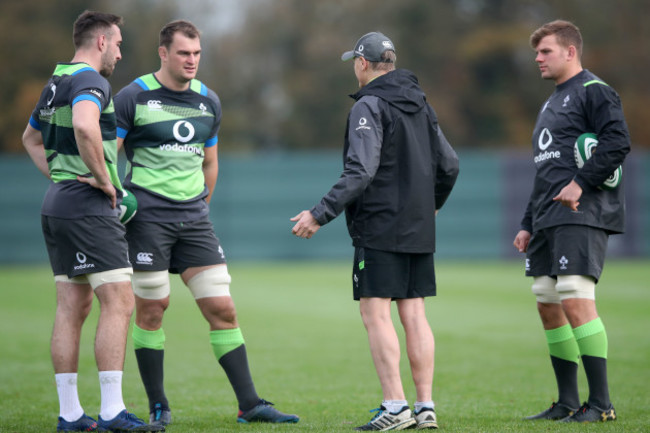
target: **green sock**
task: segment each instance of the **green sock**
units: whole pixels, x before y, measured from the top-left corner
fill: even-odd
[[[240,410],[245,411],[249,410],[254,407],[259,403],[260,399],[256,392],[249,368],[244,340],[240,328],[234,329],[210,331],[210,339],[215,356],[227,375],[237,399]]]
[[[585,355],[594,357],[607,358],[608,346],[608,342],[605,328],[600,317],[597,318],[574,329],[573,332],[577,341],[581,355]]]
[[[558,403],[561,403],[571,408],[577,409],[580,405],[577,374],[578,370],[579,354],[579,349],[570,325],[567,324],[558,328],[545,331],[552,365],[554,370],[558,391]]]
[[[588,403],[593,406],[603,409],[607,409],[611,404],[608,387],[607,366],[607,360],[608,344],[607,335],[603,324],[601,318],[597,318],[578,327],[573,330],[575,336],[581,353],[589,388],[589,394]]]
[[[132,336],[135,349],[146,348],[151,349],[162,350],[164,349],[165,335],[162,327],[157,330],[152,331],[146,330],[140,328],[136,325],[133,326]]]
[[[229,352],[244,344],[245,342],[242,334],[240,328],[234,328],[236,329],[215,330],[210,332],[210,341],[214,353],[218,361],[223,355]]]
[[[142,329],[135,325],[132,334],[134,343],[135,353],[141,378],[149,400],[149,408],[152,413],[156,404],[161,404],[164,409],[169,409],[169,404],[164,389],[164,349],[165,335],[162,328],[152,331]]]
[[[545,331],[547,341],[550,355],[564,360],[577,363],[579,362],[580,352],[579,348],[569,323],[561,327]]]

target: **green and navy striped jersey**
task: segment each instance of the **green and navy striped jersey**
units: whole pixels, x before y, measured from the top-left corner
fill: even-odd
[[[42,208],[43,214],[52,216],[65,217],[85,215],[113,215],[116,211],[105,204],[110,203],[104,193],[97,189],[77,181],[77,176],[91,176],[90,171],[81,158],[72,125],[72,106],[80,101],[87,100],[94,102],[100,111],[100,126],[102,134],[103,150],[107,171],[114,186],[121,192],[121,187],[117,167],[116,120],[111,88],[107,80],[86,63],[59,63],[43,91],[29,121],[31,126],[41,131],[50,174],[54,186],[50,187]]]
[[[198,80],[192,80],[188,89],[184,91],[173,91],[163,86],[152,73],[138,78],[119,92],[115,97],[118,132],[118,136],[124,139],[124,148],[128,160],[124,185],[134,192],[138,200],[138,214],[136,218],[158,221],[187,220],[188,211],[194,218],[198,215],[190,209],[200,210],[201,215],[208,212],[203,199],[208,193],[203,174],[204,148],[216,146],[221,118],[221,106],[218,96]]]

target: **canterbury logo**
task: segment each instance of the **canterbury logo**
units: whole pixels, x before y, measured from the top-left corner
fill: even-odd
[[[136,258],[136,262],[139,264],[152,264],[153,262],[152,253],[142,252],[138,252]]]

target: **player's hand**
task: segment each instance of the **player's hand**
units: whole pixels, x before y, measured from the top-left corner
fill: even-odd
[[[292,229],[292,233],[297,236],[303,238],[309,239],[319,230],[321,226],[316,220],[313,216],[309,210],[305,210],[289,220],[296,222],[296,223]]]
[[[77,180],[82,183],[84,183],[103,191],[111,201],[111,207],[114,208],[116,207],[117,196],[116,189],[110,181],[101,183],[97,179],[93,177],[89,177],[77,176]]]
[[[564,187],[557,196],[553,198],[553,201],[559,201],[562,205],[567,207],[576,212],[578,211],[579,201],[583,191],[579,184],[578,185],[573,179],[569,184]]]
[[[513,244],[517,250],[521,253],[526,253],[527,249],[531,236],[529,232],[525,230],[520,230],[517,234],[514,240]]]

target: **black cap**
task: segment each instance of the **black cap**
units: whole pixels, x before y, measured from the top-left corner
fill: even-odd
[[[354,50],[345,52],[342,54],[341,59],[345,61],[357,57],[363,57],[367,60],[373,62],[381,62],[382,60],[381,56],[386,51],[391,51],[395,52],[394,46],[391,40],[380,32],[371,32],[361,37],[356,44]]]

